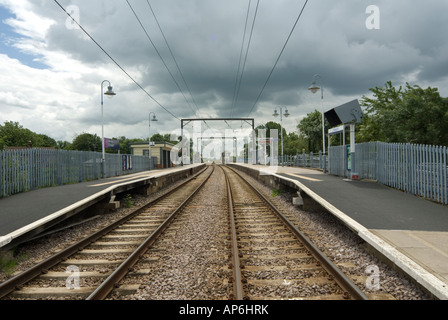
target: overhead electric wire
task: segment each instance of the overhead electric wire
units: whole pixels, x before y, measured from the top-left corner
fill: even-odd
[[[233,114],[234,106],[236,106],[237,101],[238,99],[242,81],[243,76],[245,69],[246,64],[249,50],[253,34],[255,24],[257,16],[259,5],[260,0],[258,0],[254,15],[254,18],[252,24],[250,36],[249,38],[244,61],[243,66],[241,73],[235,98],[234,103],[234,105],[232,108],[232,116]]]
[[[132,81],[156,103],[163,109],[172,116],[178,120],[180,120],[180,119],[167,109],[159,102],[152,96],[133,78],[115,59],[96,41],[67,11],[58,1],[59,0],[54,0],[55,2],[72,20],[93,42],[115,63]]]
[[[286,41],[274,65],[270,72],[270,73],[263,87],[249,113],[248,114],[249,117],[250,115],[257,104],[260,98],[270,79],[282,55],[294,31],[300,19],[309,0],[306,0],[299,14],[291,31],[288,36]]]
[[[198,110],[200,116],[200,114],[199,108],[190,89],[181,70],[177,61],[170,46],[164,33],[159,22],[153,9],[149,2],[149,0],[147,0],[148,5],[152,13],[161,33],[167,46],[175,64],[184,83],[191,97],[193,102]]]
[[[181,88],[178,82],[170,70],[162,56],[156,46],[152,40],[150,36],[140,19],[132,6],[128,0],[126,0],[127,3],[142,28],[148,39],[154,48],[157,54],[173,80],[189,106],[192,109],[193,113],[197,115],[196,112],[191,106]]]
[[[242,60],[244,45],[246,37],[246,34],[249,17],[250,10],[251,4],[251,0],[248,1],[248,6],[246,16],[245,24],[241,46],[239,61],[236,77],[235,81],[234,92],[232,100],[231,112],[230,116],[232,116],[235,102],[235,98],[238,84],[238,80],[241,68],[241,64]]]
[[[148,0],[147,1],[147,3],[152,13],[157,24],[166,44],[180,75],[190,95],[195,106],[198,111],[199,118],[203,118],[200,113],[199,108],[191,91],[188,85],[182,72],[170,46],[164,33],[159,22],[155,13],[151,5]],[[208,124],[204,121],[205,124],[210,128]]]

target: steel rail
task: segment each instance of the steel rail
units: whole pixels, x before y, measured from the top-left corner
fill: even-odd
[[[252,190],[260,196],[260,197],[270,208],[285,224],[303,243],[305,246],[322,265],[326,271],[334,277],[334,279],[342,289],[349,294],[352,299],[359,300],[369,300],[369,299],[338,267],[322,252],[314,245],[308,237],[307,237],[286,217],[262,194],[248,181],[232,168],[228,167],[231,170],[250,186]]]
[[[244,300],[244,290],[243,288],[239,254],[237,236],[236,232],[236,228],[233,205],[234,207],[232,192],[230,182],[225,170],[221,167],[224,173],[226,181],[228,202],[228,209],[230,224],[231,248],[232,261],[233,279],[232,278],[233,286],[233,296],[231,296],[231,300]]]
[[[0,299],[6,296],[15,290],[19,289],[26,283],[36,278],[58,264],[66,260],[71,256],[102,237],[119,226],[131,219],[147,208],[152,206],[183,187],[191,181],[195,179],[207,169],[203,169],[178,186],[158,197],[142,207],[137,209],[129,214],[100,230],[66,248],[28,269],[4,282],[0,284]]]
[[[176,208],[164,222],[130,255],[109,277],[105,279],[102,283],[86,300],[104,300],[112,291],[118,283],[120,281],[124,278],[129,271],[141,257],[153,244],[162,233],[167,229],[170,224],[206,183],[214,172],[214,167],[213,165],[211,172],[204,180],[182,204]]]

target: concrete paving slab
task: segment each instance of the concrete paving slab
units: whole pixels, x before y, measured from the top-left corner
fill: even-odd
[[[430,272],[448,284],[448,232],[434,232],[422,231],[400,230],[369,230],[373,233],[377,235],[395,247],[404,254],[417,262]]]

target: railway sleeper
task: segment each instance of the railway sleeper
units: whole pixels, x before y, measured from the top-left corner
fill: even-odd
[[[29,299],[33,300],[42,299],[47,300],[51,299],[70,300],[76,300],[74,299],[82,300],[89,296],[96,288],[94,287],[81,287],[78,289],[68,289],[65,287],[51,288],[29,287],[25,287],[20,290],[14,291],[10,296],[11,298],[24,299]],[[121,285],[113,291],[121,295],[127,295],[134,294],[139,289],[140,285],[132,284],[130,285]]]

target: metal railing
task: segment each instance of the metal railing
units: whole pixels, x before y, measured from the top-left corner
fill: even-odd
[[[102,178],[102,154],[97,152],[73,151],[42,149],[24,149],[0,151],[0,198],[27,191],[39,188],[55,186],[86,181],[96,180]],[[106,154],[106,159],[104,169],[104,177],[108,177],[117,176],[149,170],[150,166],[149,158],[140,156],[110,154]]]
[[[447,166],[448,151],[447,147],[438,146],[407,144],[375,142],[357,144],[356,148],[354,168],[360,179],[373,179],[382,184],[428,199],[444,204],[448,204]],[[342,146],[331,147],[329,151],[329,173],[333,175],[342,176],[346,176],[346,149]]]
[[[317,154],[313,154],[313,151],[309,154],[304,153],[295,155],[284,155],[283,158],[280,154],[278,157],[278,166],[306,167],[309,168],[323,169],[324,159],[321,151]],[[243,159],[243,161],[236,161],[239,163],[249,163],[248,159]],[[266,160],[267,164],[265,165],[270,165],[270,161],[269,156]],[[258,161],[258,164],[263,164],[263,161]]]
[[[321,150],[320,152],[316,154],[312,152],[309,154],[304,153],[293,156],[294,158],[294,164],[292,165],[299,167],[306,167],[310,168],[323,169],[324,161]]]

